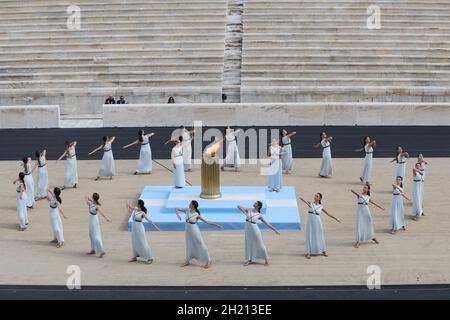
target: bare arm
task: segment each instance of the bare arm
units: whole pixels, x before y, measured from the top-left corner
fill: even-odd
[[[148,221],[148,223],[149,223],[153,226],[155,230],[160,231],[160,230],[157,226],[152,220],[148,218],[147,214],[144,214],[144,219]]]
[[[359,148],[354,150],[356,151],[354,152],[361,152],[365,149],[363,148]]]
[[[138,139],[129,144],[122,147],[122,149],[125,149],[130,147],[139,143],[139,140]]]
[[[303,202],[309,207],[310,207],[310,202],[306,201],[304,198],[300,197],[298,198]]]
[[[314,143],[313,148],[319,148],[321,144],[319,143],[315,144]]]
[[[279,235],[280,234],[269,222],[264,219],[262,215],[260,215],[259,218],[266,226],[272,230],[277,234]]]
[[[67,152],[67,150],[65,150],[62,154],[56,161],[60,161],[61,160],[66,156]]]
[[[338,222],[341,223],[341,221],[327,211],[326,209],[322,208],[322,211],[328,216]]]
[[[97,209],[100,214],[107,222],[111,222],[110,218],[109,220],[108,218],[105,214],[102,208],[100,207],[102,206],[97,206]]]
[[[370,142],[369,145],[372,147],[376,147],[376,140],[374,140]]]
[[[100,146],[96,148],[87,155],[91,155],[97,152],[102,149],[103,145],[100,145]]]
[[[370,199],[369,202],[381,210],[384,211],[385,209]]]
[[[295,131],[293,132],[288,134],[287,137],[289,137],[289,138],[297,134],[296,133]]]
[[[155,135],[155,134],[153,131],[152,133],[145,135],[149,138]]]
[[[115,141],[116,137],[114,136],[110,138],[109,141],[111,144]]]
[[[65,215],[61,205],[59,202],[55,202],[57,203],[57,206],[61,215],[64,219],[68,219],[69,218]]]
[[[209,225],[213,226],[217,228],[223,229],[224,228],[220,225],[211,221],[205,219],[199,215],[198,218],[200,220]]]
[[[359,193],[352,189],[350,190],[355,196],[359,197],[361,195]]]
[[[178,219],[179,220],[181,221],[182,220],[180,215],[179,214],[180,211],[186,213],[187,211],[187,210],[179,208],[175,208],[175,212]]]
[[[237,207],[243,214],[247,214],[248,212],[248,210],[244,207],[240,205],[237,206]]]
[[[91,205],[92,203],[92,199],[90,197],[86,196],[85,195],[85,200],[87,204],[87,205]]]

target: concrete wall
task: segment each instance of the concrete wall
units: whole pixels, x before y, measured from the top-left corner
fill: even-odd
[[[450,125],[450,103],[328,103],[243,103],[239,104],[225,103],[214,104],[184,104],[120,105],[104,105],[104,127],[177,126],[182,124],[189,125],[194,121],[202,121],[204,125],[213,126],[239,125],[243,126],[254,125]]]
[[[25,106],[0,106],[0,129],[19,128],[56,128],[60,127],[60,107],[57,105],[34,105],[32,106],[29,105]]]

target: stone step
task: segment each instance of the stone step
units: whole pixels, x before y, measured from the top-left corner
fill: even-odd
[[[226,1],[197,1],[199,0],[191,1],[124,1],[117,2],[109,1],[105,2],[95,1],[81,1],[77,0],[75,3],[72,1],[52,1],[39,3],[34,0],[32,4],[15,1],[10,3],[0,1],[0,3],[2,10],[10,10],[14,9],[18,11],[32,9],[36,11],[44,12],[49,9],[57,9],[65,11],[68,6],[73,4],[77,5],[83,9],[88,11],[93,9],[104,8],[118,8],[122,9],[133,8],[149,8],[162,9],[160,8],[168,9],[184,7],[188,8],[192,7],[207,8],[215,8],[220,7],[224,8]]]
[[[334,32],[322,33],[307,33],[297,32],[275,33],[261,33],[245,32],[245,41],[252,40],[263,40],[268,41],[272,40],[279,41],[283,40],[287,42],[294,41],[307,41],[311,40],[324,41],[358,41],[362,40],[371,41],[369,40],[378,41],[382,40],[397,41],[416,41],[420,40],[425,42],[434,43],[440,41],[450,41],[450,34],[434,34],[428,33],[424,34],[412,33],[390,33],[387,35],[383,33],[364,32],[356,33],[351,32],[345,33],[338,33]],[[428,40],[424,40],[424,35]]]
[[[336,28],[343,27],[364,27],[367,31],[366,19],[362,19],[359,21],[346,20],[343,16],[341,20],[298,20],[298,19],[290,21],[283,20],[275,21],[277,20],[264,19],[248,21],[245,18],[244,29],[249,30],[246,28],[273,27],[271,28],[282,27],[296,28],[319,27],[323,28],[332,27]],[[381,29],[393,27],[402,27],[407,29],[412,26],[416,27],[431,28],[440,28],[444,27],[448,28],[450,25],[450,20],[437,20],[433,21],[419,20],[414,20],[414,23],[410,20],[392,20],[388,21],[382,20],[381,25]],[[182,24],[182,22],[177,22],[177,24]]]
[[[253,26],[251,27],[244,23],[244,35],[248,32],[254,33],[258,32],[262,34],[267,33],[278,33],[282,34],[293,33],[332,33],[338,34],[351,32],[356,33],[367,33],[368,29],[365,25],[324,27],[320,26],[316,27],[312,26],[308,27],[278,26],[275,28],[271,26]],[[379,30],[372,30],[372,34],[388,35],[391,33],[396,33],[394,34],[403,33],[408,34],[412,32],[426,36],[427,33],[440,34],[448,35],[450,32],[450,27],[441,27],[437,28],[425,27],[419,27],[414,25],[413,26],[403,27],[395,26],[397,27],[388,26],[384,26]]]
[[[353,12],[324,12],[321,10],[315,10],[318,12],[305,12],[302,10],[297,10],[283,9],[283,11],[273,11],[267,12],[262,11],[257,13],[247,12],[245,14],[245,22],[263,20],[265,19],[273,21],[281,20],[286,21],[304,20],[321,21],[340,18],[344,18],[349,21],[367,21],[368,15],[365,11]],[[386,21],[405,20],[413,20],[414,22],[417,20],[442,20],[450,18],[450,7],[449,10],[434,10],[437,12],[428,12],[416,11],[411,13],[403,12],[391,12],[388,10],[382,9],[382,22]]]
[[[329,54],[325,53],[317,54],[266,54],[263,55],[259,54],[250,55],[252,54],[245,54],[243,58],[243,62],[257,62],[261,63],[270,62],[310,62],[356,62],[375,63],[386,62],[393,63],[406,62],[413,63],[418,62],[422,63],[426,62],[435,63],[446,63],[449,61],[448,57],[442,56],[407,55],[403,54],[385,54],[381,55],[371,54],[369,52],[366,54],[357,55],[353,54]]]
[[[223,7],[217,7],[211,8],[205,7],[183,6],[156,8],[151,5],[139,6],[123,6],[114,8],[107,5],[104,5],[97,8],[81,8],[80,6],[81,13],[101,14],[102,12],[111,17],[117,17],[126,16],[129,14],[136,15],[148,13],[158,14],[171,12],[174,13],[196,13],[202,15],[224,13],[226,9]],[[6,14],[13,18],[22,16],[37,16],[41,15],[50,16],[58,16],[69,17],[69,15],[66,11],[68,7],[65,6],[55,9],[51,7],[38,9],[33,9],[31,6],[23,9],[12,8],[8,9],[2,9],[2,14]]]
[[[263,55],[263,56],[280,54],[281,56],[285,54],[316,54],[337,55],[341,54],[358,55],[394,55],[415,55],[427,57],[439,57],[450,56],[450,48],[406,48],[384,47],[373,48],[361,47],[354,47],[350,48],[346,47],[290,47],[264,48],[246,48],[244,41],[243,50],[243,56],[252,55]]]
[[[361,77],[345,78],[341,77],[331,78],[314,76],[316,77],[278,78],[249,78],[243,77],[241,82],[243,86],[254,86],[258,87],[265,86],[282,86],[291,87],[300,86],[298,87],[315,85],[318,86],[331,86],[335,85],[358,86],[398,86],[450,86],[450,78],[446,79],[422,78],[375,78]]]
[[[450,39],[447,41],[439,41],[433,42],[424,40],[420,41],[398,40],[385,39],[381,40],[379,39],[357,40],[310,40],[250,40],[246,38],[243,43],[245,49],[269,49],[283,47],[318,47],[323,48],[327,47],[327,49],[338,47],[358,47],[375,48],[384,47],[408,50],[410,48],[421,48],[419,49],[428,48],[432,49],[445,48],[450,48]]]

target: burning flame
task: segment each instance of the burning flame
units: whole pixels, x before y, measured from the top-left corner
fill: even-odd
[[[214,143],[209,147],[205,150],[205,154],[206,153],[211,156],[214,157],[216,153],[220,147],[220,144],[216,142],[217,143]]]

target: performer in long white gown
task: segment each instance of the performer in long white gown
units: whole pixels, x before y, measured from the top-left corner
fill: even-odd
[[[396,180],[395,184],[392,185],[393,189],[393,194],[391,206],[391,214],[389,223],[389,227],[391,231],[391,234],[395,234],[397,230],[403,229],[401,230],[406,230],[405,226],[404,211],[404,205],[403,198],[404,198],[410,201],[404,194],[403,187],[403,183],[402,177],[398,176]]]
[[[265,225],[279,235],[280,234],[268,221],[264,219],[260,212],[263,205],[260,201],[256,201],[253,205],[253,208],[248,209],[244,207],[239,205],[237,208],[244,214],[246,218],[245,229],[245,259],[244,266],[247,266],[251,264],[256,260],[264,260],[264,265],[269,265],[269,256],[266,248],[262,238],[262,235],[257,223],[259,221],[263,222]]]
[[[321,202],[323,197],[321,193],[317,193],[314,197],[314,202],[310,202],[301,197],[299,199],[303,202],[308,206],[308,214],[306,232],[305,251],[306,249],[306,258],[310,259],[312,255],[322,255],[328,257],[326,250],[326,246],[324,236],[323,227],[320,215],[323,212],[328,216],[340,223],[340,220],[339,220],[328,212],[323,206]]]
[[[112,150],[112,144],[115,140],[115,136],[111,137],[105,136],[102,139],[103,143],[98,147],[89,153],[88,155],[91,155],[101,150],[104,152],[102,157],[101,166],[95,179],[96,181],[103,177],[108,177],[111,181],[115,173],[115,165],[114,158]]]
[[[54,238],[50,243],[56,243],[56,247],[59,248],[64,244],[63,223],[62,224],[61,215],[65,219],[67,219],[61,206],[62,202],[60,195],[61,195],[61,189],[57,188],[52,189],[54,190],[48,189],[48,194],[47,198],[49,202],[49,213],[50,223],[52,230]]]
[[[182,141],[183,139],[181,135],[179,138],[175,140],[175,145],[172,149],[171,156],[172,163],[174,168],[173,173],[174,186],[177,188],[181,188],[185,187],[186,182],[185,180],[185,176],[183,162],[183,152]]]
[[[360,177],[360,181],[364,183],[366,182],[370,182],[371,180],[372,169],[373,155],[374,148],[376,147],[376,141],[371,139],[369,136],[365,136],[363,140],[363,147],[354,151],[359,152],[365,151],[365,155],[362,173]]]
[[[65,157],[66,158],[65,165],[65,173],[64,184],[62,190],[70,187],[77,188],[78,182],[77,160],[75,148],[77,144],[77,141],[70,142],[66,140],[65,144],[66,148],[62,155],[56,160],[59,161]]]
[[[222,226],[213,222],[209,221],[202,217],[198,208],[198,202],[194,200],[189,203],[189,209],[176,208],[175,211],[177,218],[181,221],[182,219],[179,212],[183,212],[185,215],[185,235],[186,255],[186,259],[182,267],[190,265],[190,261],[193,259],[204,263],[203,268],[209,268],[211,264],[211,259],[209,255],[208,249],[204,241],[198,225],[199,220],[207,224],[218,228],[222,228]]]
[[[424,181],[423,177],[424,173],[421,170],[421,164],[417,162],[412,172],[413,174],[413,179],[412,202],[413,203],[412,208],[413,219],[417,221],[419,217],[423,215],[423,211],[422,202],[423,201],[422,196],[423,185]]]
[[[270,165],[268,169],[268,188],[270,192],[279,192],[282,188],[282,161],[280,157],[283,153],[282,149],[279,145],[279,140],[274,138],[269,149]]]
[[[238,148],[236,135],[241,131],[239,130],[234,130],[229,127],[227,127],[225,131],[225,140],[227,144],[227,151],[226,156],[224,160],[223,166],[220,168],[223,170],[226,168],[234,168],[237,172],[239,169],[241,161]]]
[[[182,139],[182,144],[184,171],[191,171],[192,159],[192,136],[195,132],[195,130],[189,130],[184,127],[185,126],[180,126]]]
[[[28,222],[28,217],[26,201],[27,194],[26,193],[25,174],[22,172],[20,172],[17,179],[12,183],[16,184],[16,206],[19,223],[19,231],[23,231],[27,228]]]
[[[151,147],[149,142],[149,138],[155,135],[155,133],[145,134],[144,130],[138,130],[138,139],[127,145],[122,147],[124,149],[128,148],[134,145],[140,145],[140,152],[136,170],[135,169],[134,175],[141,174],[150,174],[152,171],[152,154]]]
[[[292,171],[293,163],[293,159],[291,141],[291,137],[293,137],[296,133],[297,132],[288,133],[287,129],[282,129],[281,132],[281,140],[282,152],[281,156],[282,164],[282,168],[283,172],[287,174],[291,171]]]
[[[406,161],[409,157],[409,156],[408,152],[404,151],[402,147],[397,145],[396,150],[396,156],[390,163],[395,162],[397,163],[396,176],[401,176],[403,180],[403,184],[405,184],[406,166]]]
[[[371,200],[370,195],[370,185],[367,183],[363,185],[363,190],[361,194],[357,192],[352,189],[351,192],[356,196],[358,200],[357,204],[356,217],[356,237],[355,248],[359,247],[360,242],[368,241],[372,240],[374,242],[378,244],[378,242],[375,236],[371,213],[370,211],[369,204],[372,204],[382,210],[386,210]]]
[[[144,201],[142,200],[138,200],[137,206],[134,207],[129,204],[127,206],[129,213],[132,217],[132,228],[131,232],[132,242],[132,248],[133,256],[128,262],[136,262],[138,257],[144,259],[150,265],[153,261],[153,255],[148,243],[143,222],[144,219],[153,226],[155,230],[159,231],[159,229],[154,223],[148,216]]]
[[[333,137],[328,137],[325,131],[320,134],[320,142],[314,145],[313,147],[316,148],[322,147],[323,148],[322,157],[322,161],[319,176],[323,178],[331,178],[332,174],[332,168],[331,147],[331,142],[333,139]]]
[[[35,152],[36,158],[36,165],[38,169],[37,195],[36,200],[40,200],[45,199],[47,198],[48,180],[48,171],[46,157],[46,150],[44,149],[45,150],[40,150]]]
[[[424,192],[425,180],[428,163],[424,158],[423,154],[419,152],[417,162],[421,165],[420,170],[423,174],[422,177],[423,182],[422,184],[421,195],[422,209],[424,208],[423,199]],[[422,212],[422,216],[424,216],[425,215],[423,211]]]
[[[98,253],[101,259],[105,254],[102,238],[100,223],[98,215],[100,214],[107,222],[111,222],[107,217],[104,212],[99,201],[100,197],[98,193],[94,193],[91,197],[85,197],[87,204],[89,208],[89,234],[91,247],[91,251],[87,254],[92,255]]]
[[[25,177],[24,176],[26,199],[26,205],[28,209],[30,209],[34,208],[35,203],[34,186],[33,172],[36,168],[32,168],[32,162],[31,157],[24,157],[22,160],[22,165],[24,169],[24,173]]]

